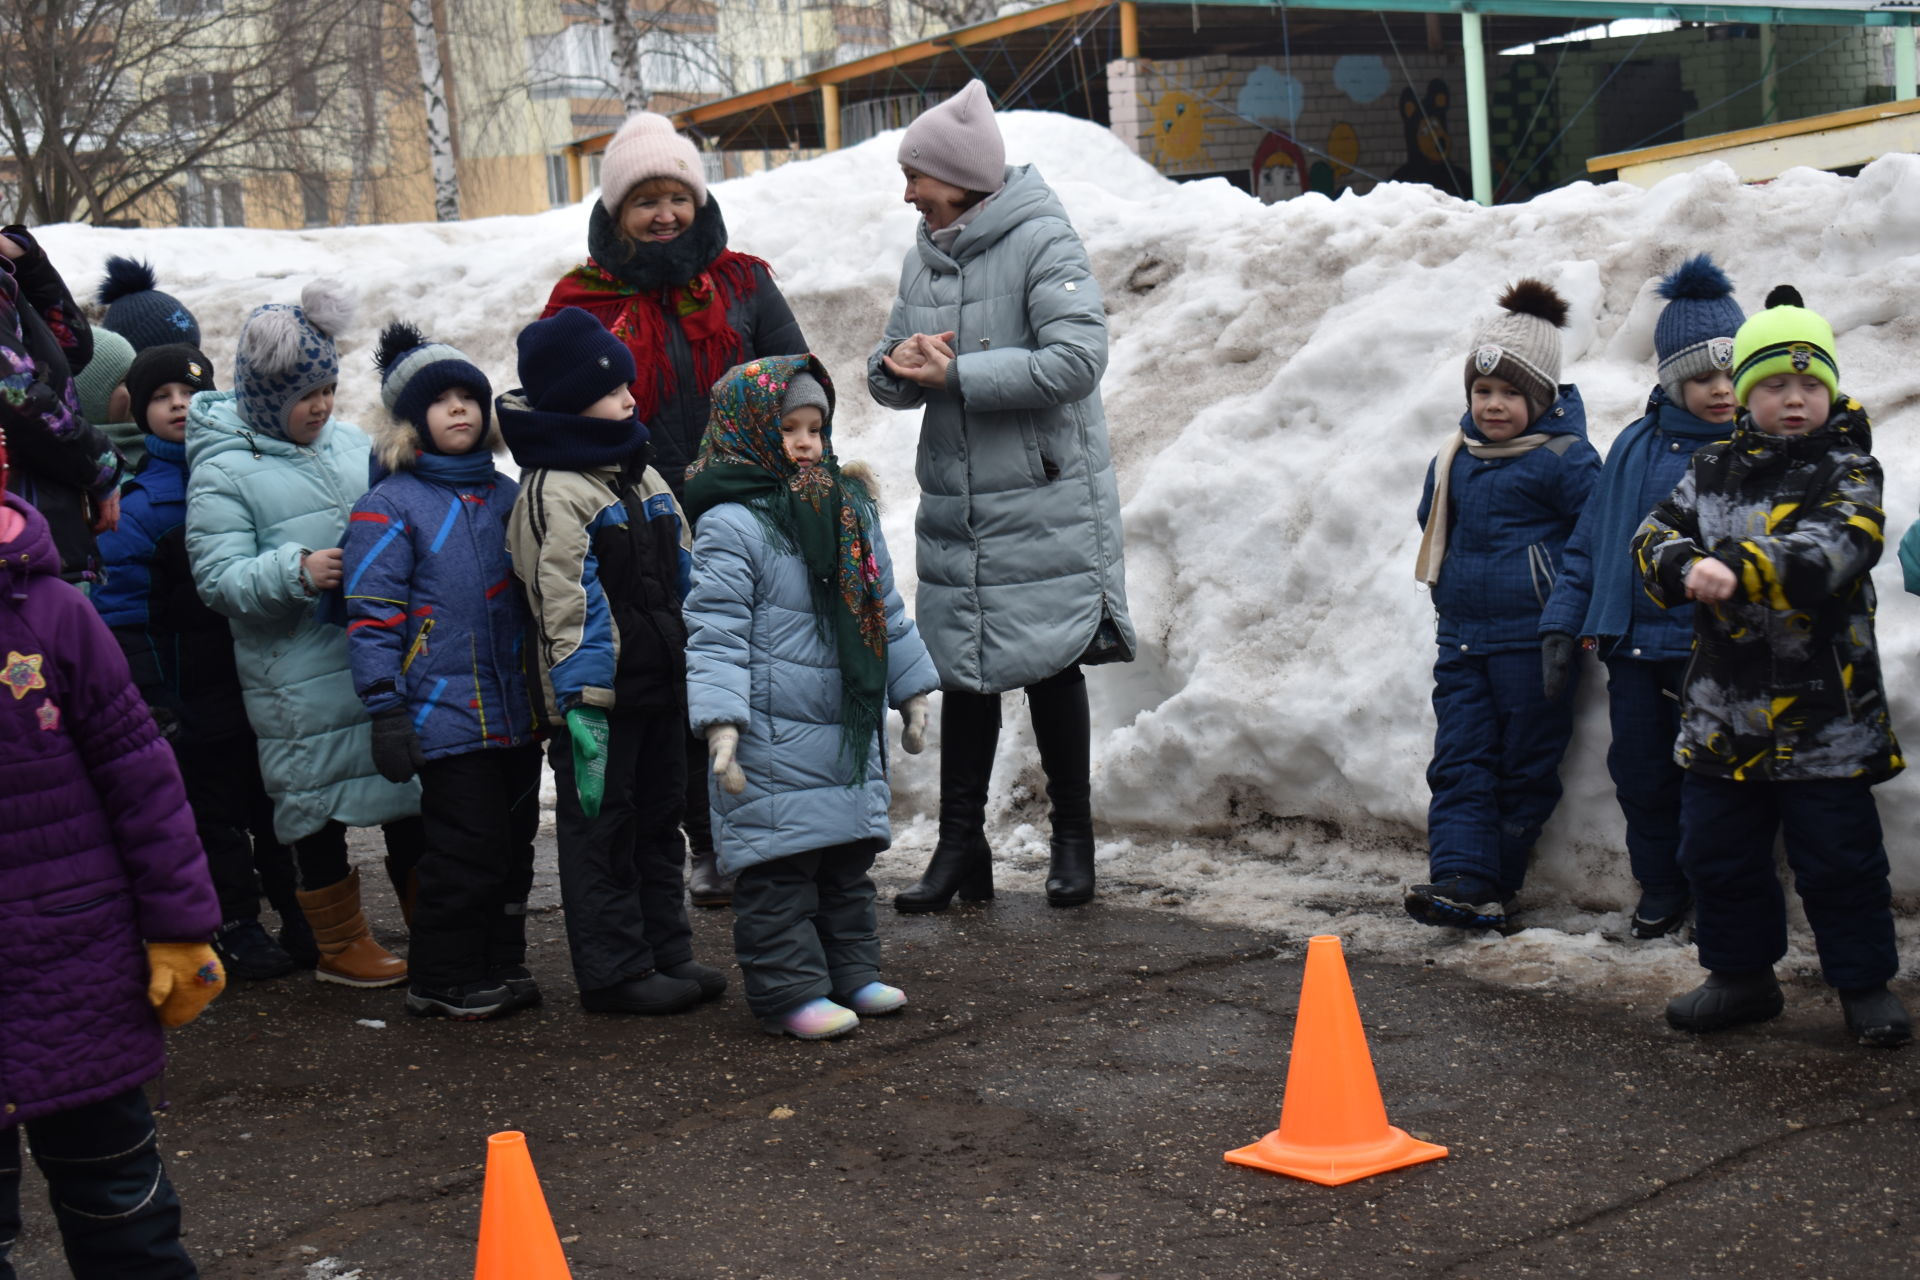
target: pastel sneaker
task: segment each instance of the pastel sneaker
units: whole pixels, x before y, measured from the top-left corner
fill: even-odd
[[[860,1017],[876,1017],[896,1013],[908,1004],[907,996],[901,989],[873,980],[840,1001]]]
[[[825,997],[819,997],[782,1014],[761,1019],[761,1027],[769,1033],[789,1035],[802,1040],[813,1041],[837,1038],[853,1032],[859,1026],[859,1018],[853,1011]]]

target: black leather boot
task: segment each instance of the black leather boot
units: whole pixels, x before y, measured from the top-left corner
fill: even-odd
[[[942,696],[940,773],[941,783],[939,843],[920,881],[894,898],[896,910],[910,914],[945,911],[955,894],[967,902],[993,899],[991,850],[984,833],[985,807],[1001,721],[1000,696],[949,691]]]
[[[691,850],[688,889],[693,906],[704,908],[716,908],[730,906],[732,899],[733,879],[720,873],[717,863],[717,852],[711,848],[701,849],[697,847]]]
[[[1027,688],[1030,712],[1052,807],[1051,862],[1046,888],[1049,905],[1074,908],[1092,900],[1095,890],[1090,774],[1090,715],[1084,674],[1076,667]]]

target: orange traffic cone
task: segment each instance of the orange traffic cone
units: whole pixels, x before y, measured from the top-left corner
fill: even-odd
[[[1332,1186],[1446,1156],[1447,1148],[1416,1140],[1402,1130],[1389,1125],[1338,938],[1324,934],[1310,939],[1279,1127],[1254,1144],[1224,1154],[1227,1161]]]
[[[509,1131],[490,1135],[474,1280],[571,1280],[571,1275],[521,1132]]]

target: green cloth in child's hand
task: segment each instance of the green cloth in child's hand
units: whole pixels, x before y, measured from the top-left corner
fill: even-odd
[[[576,788],[583,812],[589,818],[597,817],[604,796],[606,747],[610,731],[605,710],[589,707],[577,707],[566,712],[565,721],[570,736]]]

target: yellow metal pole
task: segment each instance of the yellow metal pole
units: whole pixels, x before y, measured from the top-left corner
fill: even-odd
[[[819,87],[825,146],[826,151],[838,151],[841,146],[841,131],[839,85],[832,83],[823,83]]]
[[[1137,3],[1133,0],[1121,0],[1119,6],[1121,53],[1123,59],[1138,59],[1140,55]]]
[[[582,153],[578,146],[570,146],[565,149],[569,200],[576,203],[585,198],[584,165]]]

